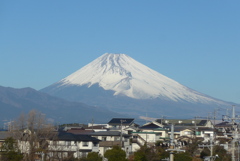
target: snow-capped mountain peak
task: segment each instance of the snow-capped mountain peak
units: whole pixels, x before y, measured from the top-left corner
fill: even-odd
[[[110,90],[114,91],[114,95],[125,95],[125,96],[137,99],[150,99],[159,98],[167,100],[171,100],[176,101],[183,100],[191,102],[199,102],[204,103],[213,101],[216,102],[216,100],[190,89],[167,77],[161,74],[138,62],[125,54],[114,54],[106,53],[72,74],[58,82],[62,86],[74,85],[81,86],[86,85],[90,87],[95,84],[96,84],[106,90]]]

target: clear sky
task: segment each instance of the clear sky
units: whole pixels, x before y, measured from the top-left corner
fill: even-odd
[[[168,77],[190,88],[219,99],[240,103],[240,0],[227,1],[219,0],[174,0],[170,1],[164,0],[84,0],[37,0],[0,0],[0,86],[19,88],[30,87],[39,90],[67,76],[90,62],[105,53],[123,53],[127,55]]]

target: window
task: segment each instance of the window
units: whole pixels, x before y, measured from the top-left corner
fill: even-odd
[[[107,138],[106,137],[102,137],[102,141],[107,141]]]
[[[98,146],[98,143],[97,142],[93,142],[93,146],[96,147]]]
[[[189,131],[185,131],[184,134],[187,135],[191,135],[191,132]]]
[[[57,146],[57,141],[53,141],[52,144],[53,142],[53,146]]]
[[[133,130],[129,130],[128,133],[130,136],[132,134]]]
[[[120,137],[114,137],[114,141],[120,141]]]
[[[197,131],[194,133],[197,135],[201,135],[201,132]]]
[[[88,142],[83,142],[83,146],[87,147],[88,146]]]

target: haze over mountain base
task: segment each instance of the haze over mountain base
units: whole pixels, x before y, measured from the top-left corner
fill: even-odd
[[[219,104],[210,104],[190,103],[183,100],[179,100],[178,102],[172,101],[167,100],[159,98],[149,99],[135,99],[124,96],[119,96],[121,95],[114,96],[114,91],[107,91],[103,89],[97,85],[94,85],[90,87],[84,86],[76,86],[67,86],[66,87],[62,86],[61,88],[56,88],[56,91],[52,89],[47,92],[52,95],[66,99],[70,101],[74,101],[83,102],[89,105],[101,108],[102,109],[110,110],[121,114],[126,115],[137,118],[141,116],[146,116],[146,115],[150,117],[159,118],[164,115],[164,116],[180,118],[186,118],[198,116],[205,116],[207,113],[212,111],[217,108],[226,108],[231,107],[230,104],[223,105]],[[48,90],[48,87],[44,90]]]
[[[100,108],[87,105],[83,103],[77,102],[72,102],[59,98],[48,95],[48,94],[37,91],[31,88],[26,88],[18,89],[7,87],[0,87],[0,118],[3,120],[0,123],[0,128],[2,122],[7,122],[12,121],[16,119],[23,113],[27,114],[30,110],[36,110],[46,115],[49,120],[54,123],[87,123],[92,122],[92,119],[97,122],[101,123],[105,123],[113,117],[123,117],[123,115],[118,114],[105,109]]]

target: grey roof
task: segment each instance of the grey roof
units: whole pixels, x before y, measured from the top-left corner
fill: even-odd
[[[206,127],[199,127],[195,130],[200,131],[214,131],[214,128]]]
[[[201,120],[200,122],[196,122],[197,124],[197,126],[202,126],[206,125],[208,120]]]
[[[139,128],[142,129],[151,129],[162,128],[162,127],[157,125],[153,123],[149,123],[151,124],[144,125]]]
[[[89,134],[92,136],[120,136],[121,134],[121,132],[117,131],[98,131],[100,132],[96,132]],[[127,134],[123,134],[124,137],[129,137],[131,136]]]
[[[215,127],[231,127],[233,125],[231,123],[227,122],[222,122],[217,124],[216,123]]]
[[[120,124],[127,126],[125,125],[129,125],[133,123],[134,119],[135,118],[114,118],[107,123],[110,125],[122,125]]]
[[[57,140],[72,141],[95,141],[99,142],[100,140],[95,138],[88,135],[78,135],[70,133],[63,132],[59,132],[61,133],[58,133]]]
[[[205,126],[207,124],[208,120],[195,120],[179,119],[159,119],[155,120],[155,121],[163,125],[172,124],[174,124],[176,126],[195,126],[195,122],[196,124],[196,126]],[[168,121],[168,123],[164,122],[167,121]]]
[[[192,127],[180,126],[175,126],[174,128],[174,132],[179,132],[187,129],[192,130],[194,129]],[[171,130],[171,129],[170,128],[170,130]]]

